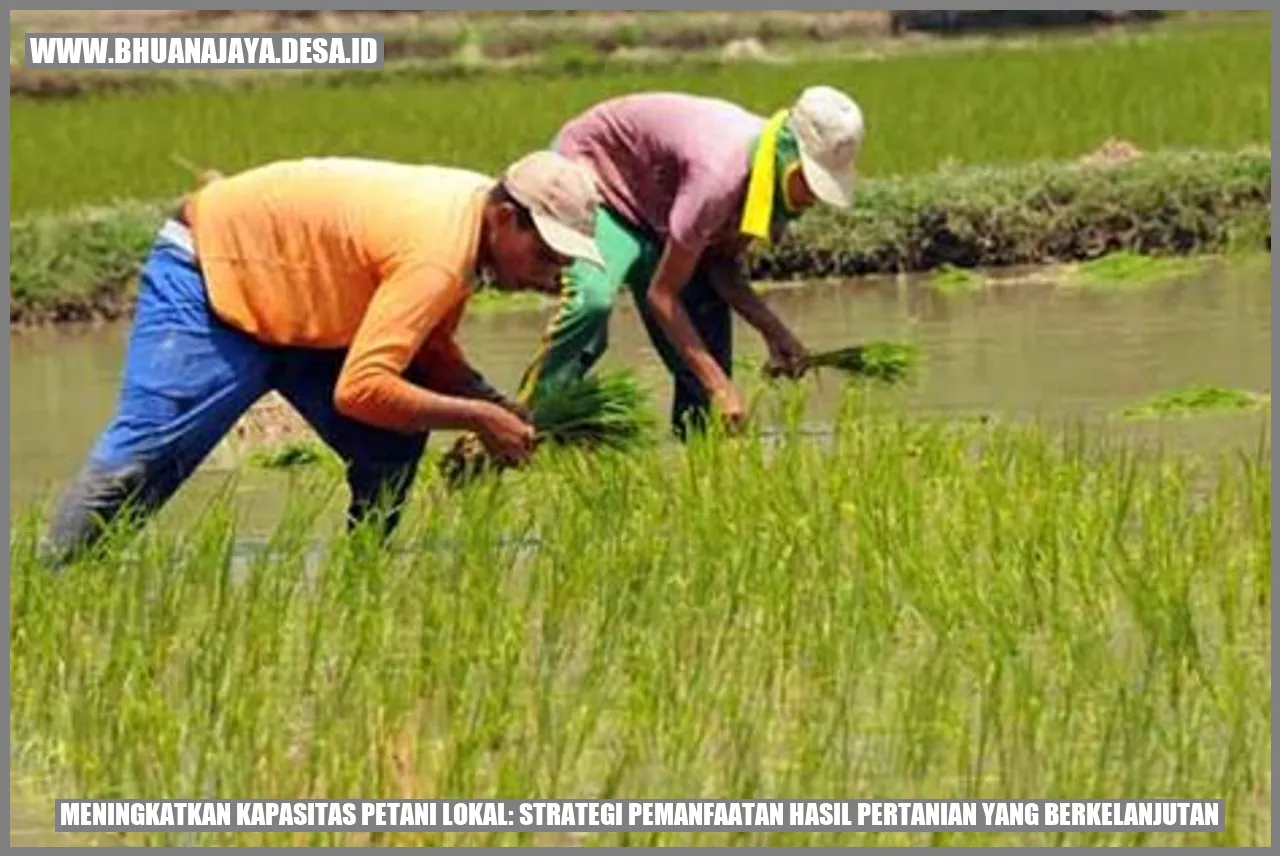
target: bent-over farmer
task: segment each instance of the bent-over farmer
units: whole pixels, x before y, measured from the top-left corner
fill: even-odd
[[[390,499],[382,534],[391,533],[432,429],[473,431],[498,459],[520,462],[533,451],[533,431],[524,408],[494,390],[465,359],[454,334],[477,281],[490,278],[498,288],[555,293],[562,268],[572,260],[603,263],[591,236],[599,195],[590,168],[551,152],[536,152],[511,165],[499,181],[462,169],[351,158],[309,158],[273,163],[209,183],[185,200],[177,214],[163,225],[143,268],[117,409],[58,508],[49,541],[55,563],[94,543],[124,508],[146,517],[165,503],[252,404],[271,390],[278,391],[344,461],[350,494],[348,526],[365,520],[379,499]]]
[[[744,417],[744,406],[732,379],[732,311],[736,311],[765,338],[773,365],[790,375],[802,370],[807,350],[749,286],[743,256],[752,239],[777,240],[791,220],[819,201],[844,209],[852,204],[856,160],[865,134],[860,107],[842,91],[818,85],[804,90],[793,104],[766,119],[723,99],[662,92],[632,94],[603,102],[563,125],[552,147],[563,155],[588,162],[598,176],[603,197],[594,235],[606,262],[603,268],[575,262],[565,273],[560,305],[521,384],[521,401],[531,406],[545,390],[582,376],[598,361],[607,346],[609,318],[620,286],[629,286],[649,336],[675,381],[671,418],[675,435],[684,438],[687,420],[697,425],[714,400],[734,428]]]

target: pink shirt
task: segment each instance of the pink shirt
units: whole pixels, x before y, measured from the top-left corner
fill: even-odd
[[[736,234],[749,178],[751,147],[767,120],[725,100],[675,93],[643,93],[607,100],[568,122],[560,131],[556,147],[567,156],[584,158],[598,171],[606,204],[630,221],[695,252]]]

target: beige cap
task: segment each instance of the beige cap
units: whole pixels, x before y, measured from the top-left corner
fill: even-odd
[[[843,92],[828,86],[814,86],[804,90],[791,109],[789,123],[798,143],[803,174],[816,196],[825,203],[846,209],[852,205],[857,156],[861,148],[865,130],[863,115],[858,105]]]
[[[589,261],[601,267],[605,264],[594,238],[597,208],[601,200],[594,173],[587,165],[546,150],[527,155],[510,166],[502,177],[503,184],[514,199],[529,210],[540,235],[553,250],[565,256]]]

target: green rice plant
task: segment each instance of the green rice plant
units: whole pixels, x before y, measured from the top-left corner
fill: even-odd
[[[858,345],[813,353],[805,360],[804,372],[826,369],[835,370],[850,378],[856,378],[893,384],[903,382],[909,378],[919,362],[919,350],[917,346],[907,343],[887,341],[874,341]],[[771,364],[764,368],[766,376],[776,376],[780,370]]]
[[[586,450],[633,451],[651,443],[655,437],[657,422],[652,410],[648,392],[633,372],[620,369],[589,374],[549,390],[539,397],[531,413],[536,443],[563,447],[569,446]],[[476,437],[464,434],[441,460],[440,470],[446,482],[455,487],[459,487],[485,472],[504,469],[489,457]]]
[[[11,734],[16,769],[58,796],[154,798],[635,798],[811,798],[816,794],[945,799],[1219,798],[1225,801],[1223,832],[1080,831],[936,833],[884,831],[560,833],[127,833],[118,843],[145,845],[740,845],[1199,846],[1270,845],[1271,452],[1192,458],[1082,428],[1063,432],[1031,423],[958,423],[910,418],[851,389],[827,439],[699,436],[685,448],[581,459],[539,455],[522,479],[498,480],[445,500],[422,491],[387,546],[363,529],[314,542],[322,505],[300,496],[268,544],[248,552],[223,504],[51,575],[37,561],[38,519],[20,511],[11,523]]]
[[[906,343],[879,341],[810,355],[806,363],[810,369],[832,368],[845,374],[892,383],[897,383],[907,378],[918,363],[919,351],[917,347]]]
[[[336,456],[324,445],[315,441],[300,440],[284,442],[270,447],[252,449],[247,459],[252,465],[266,469],[290,469],[332,462]]]
[[[986,283],[984,275],[970,269],[958,267],[949,263],[943,263],[932,277],[929,283],[943,293],[960,293],[978,290]]]
[[[1195,275],[1203,271],[1209,260],[1202,258],[1164,257],[1146,256],[1127,250],[1104,255],[1079,264],[1067,281],[1095,287],[1118,287],[1163,282]]]
[[[1122,408],[1122,415],[1127,418],[1146,419],[1251,411],[1270,404],[1270,394],[1261,394],[1250,391],[1210,385],[1194,385],[1189,387],[1159,394],[1146,401]]]
[[[653,440],[657,424],[651,408],[650,396],[635,374],[628,370],[613,370],[587,375],[580,379],[551,389],[537,400],[532,412],[533,421],[539,441],[557,444],[630,450]]]

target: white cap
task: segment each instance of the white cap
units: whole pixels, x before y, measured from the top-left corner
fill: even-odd
[[[828,86],[814,86],[804,90],[791,109],[789,123],[798,143],[803,174],[810,187],[820,200],[830,205],[847,208],[852,204],[857,157],[862,145],[865,129],[863,115],[857,104],[843,92]]]
[[[597,208],[601,200],[594,173],[587,165],[545,149],[525,156],[510,166],[501,179],[512,198],[527,208],[540,235],[553,250],[567,257],[587,260],[604,268],[604,261],[594,239]]]

